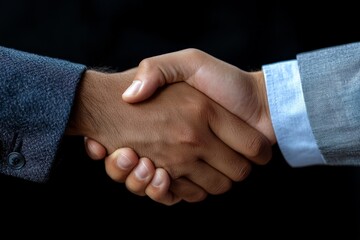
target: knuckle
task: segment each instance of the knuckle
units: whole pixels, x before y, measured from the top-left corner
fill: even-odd
[[[184,178],[180,178],[173,181],[171,187],[171,191],[178,196],[183,200],[189,202],[198,202],[203,200],[207,197],[208,193],[208,192],[201,188],[195,185]]]
[[[152,194],[147,193],[148,196],[153,200],[157,202],[162,203],[167,205],[167,202],[163,195],[159,193],[150,193]]]
[[[142,60],[141,60],[138,66],[140,70],[141,69],[142,71],[146,70],[145,71],[152,69],[152,67],[156,64],[154,64],[152,59],[150,58],[146,58]]]
[[[199,132],[192,128],[183,129],[183,130],[181,138],[181,144],[192,147],[192,148],[196,148],[200,147],[204,145],[204,140],[200,133]]]
[[[177,139],[177,144],[182,147],[181,148],[183,153],[185,149],[186,150],[189,151],[188,154],[183,154],[183,158],[189,157],[194,151],[191,149],[204,147],[206,143],[206,140],[204,136],[204,127],[200,125],[194,120],[193,123],[184,123],[177,127],[175,135]]]
[[[232,186],[232,182],[231,179],[227,178],[225,178],[222,180],[217,182],[209,191],[210,194],[217,195],[224,193],[230,190]]]
[[[270,146],[269,142],[261,135],[258,134],[254,136],[249,138],[249,141],[247,142],[248,156],[253,158],[258,157]]]
[[[181,153],[177,154],[174,154],[177,156],[173,156],[170,158],[168,160],[162,167],[168,174],[172,180],[177,180],[177,181],[186,175],[189,170],[189,166],[194,163],[194,159],[186,156],[188,155],[186,154],[182,155]]]
[[[235,167],[232,169],[234,170],[232,180],[236,182],[238,182],[242,181],[250,174],[251,170],[251,164],[247,161],[243,162],[241,163],[243,164],[239,164]]]
[[[142,186],[135,184],[134,183],[130,181],[126,181],[125,184],[127,189],[134,194],[140,196],[144,196],[146,195],[144,189],[143,190]]]
[[[167,172],[171,178],[171,179],[175,180],[181,177],[182,175],[181,171],[178,169],[180,169],[179,165],[180,165],[182,164],[178,162],[178,163],[171,164],[164,167],[164,168]]]
[[[189,48],[185,50],[186,54],[187,54],[192,57],[195,58],[202,57],[204,54],[204,52],[198,49],[194,48]]]
[[[268,163],[272,158],[272,149],[270,145],[268,146],[264,146],[263,150],[262,148],[262,153],[260,159],[258,160],[258,164],[264,165]]]
[[[198,191],[194,192],[185,197],[184,200],[188,202],[198,202],[202,201],[207,198],[207,193],[204,191]]]
[[[126,176],[121,172],[114,170],[117,168],[113,168],[113,167],[109,165],[113,163],[105,162],[105,170],[107,175],[114,181],[120,183],[124,183],[126,179]]]

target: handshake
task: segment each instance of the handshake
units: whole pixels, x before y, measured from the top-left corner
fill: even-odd
[[[180,51],[144,59],[137,68],[117,73],[104,73],[93,70],[86,70],[78,90],[66,134],[85,136],[85,145],[88,155],[93,159],[105,159],[106,172],[115,181],[125,183],[127,188],[136,195],[147,196],[164,205],[172,205],[182,200],[192,202],[204,200],[208,194],[220,194],[229,190],[233,182],[241,181],[250,173],[252,164],[266,164],[272,157],[271,145],[277,142],[271,120],[267,99],[265,79],[262,71],[247,72],[196,49],[187,49]]]
[[[286,161],[293,167],[319,165],[360,166],[359,147],[360,124],[359,111],[354,106],[359,106],[359,69],[360,43],[351,43],[343,45],[297,54],[296,59],[264,65],[261,71],[247,72],[196,49],[189,49],[144,59],[137,68],[117,73],[106,73],[88,69],[83,65],[0,47],[0,103],[0,128],[2,132],[0,142],[1,173],[34,181],[44,181],[49,177],[63,134],[85,136],[85,148],[91,159],[105,159],[106,172],[115,181],[125,183],[129,190],[137,195],[146,196],[164,205],[172,205],[180,201],[196,202],[205,199],[208,194],[220,194],[228,191],[234,181],[240,181],[247,177],[253,164],[266,164],[272,157],[271,145],[277,143]]]

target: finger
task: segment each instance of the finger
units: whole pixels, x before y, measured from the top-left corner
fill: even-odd
[[[84,143],[86,152],[89,157],[94,160],[98,160],[103,159],[106,157],[106,152],[107,154],[105,147],[96,141],[90,138],[86,137],[84,137]]]
[[[207,198],[208,193],[203,189],[197,185],[185,178],[179,178],[177,179],[172,181],[170,188],[171,191],[185,201],[190,202],[198,202],[202,201]]]
[[[182,199],[171,191],[170,190],[170,185],[171,181],[169,176],[167,172],[163,169],[161,168],[157,168],[150,184],[146,187],[145,192],[148,197],[157,202],[169,206],[173,205],[181,201]]]
[[[187,179],[200,187],[208,193],[214,195],[221,194],[227,191],[231,188],[232,184],[232,180],[221,172],[220,170],[216,169],[205,162],[200,160],[188,163],[186,167],[186,171],[179,175]],[[234,152],[231,148],[226,150]]]
[[[252,161],[257,164],[264,164],[268,162],[271,158],[272,154],[271,144],[265,136],[237,117],[224,109],[218,105],[214,105],[213,111],[208,111],[212,114],[209,117],[209,124],[215,135],[219,137],[223,142],[236,151],[240,153],[248,159]]]
[[[155,168],[153,163],[147,158],[140,158],[138,165],[134,168],[134,170],[130,173],[125,182],[127,189],[133,193],[140,196],[145,196],[146,194],[145,192],[146,188],[151,181],[155,173]]]
[[[227,145],[217,136],[213,134],[213,135],[208,136],[208,140],[207,143],[209,150],[201,153],[200,152],[199,156],[204,162],[204,164],[207,164],[221,173],[233,181],[241,181],[247,177],[251,171],[251,166],[250,161],[243,156],[239,153]]]
[[[124,183],[126,179],[130,174],[134,167],[138,164],[139,160],[138,156],[137,155],[132,149],[128,148],[122,148],[115,151],[111,154],[105,158],[105,168],[107,173],[110,178],[117,182],[119,182]]]
[[[129,88],[122,95],[124,101],[131,103],[138,102],[146,99],[154,93],[158,87],[175,82],[184,81],[191,78],[191,76],[195,74],[196,68],[198,68],[198,61],[196,61],[194,57],[190,58],[191,50],[185,50],[153,57],[142,60],[139,65],[133,82]]]

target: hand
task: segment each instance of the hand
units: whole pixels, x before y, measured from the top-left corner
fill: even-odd
[[[126,102],[133,103],[143,101],[153,94],[157,88],[167,84],[183,81],[202,92],[212,99],[262,133],[267,137],[272,144],[276,143],[275,135],[271,122],[263,73],[261,71],[255,72],[246,72],[234,66],[220,60],[202,51],[195,49],[185,49],[185,50],[157,56],[145,59],[139,64],[133,83],[123,94],[123,98]]]
[[[257,129],[264,132],[268,137],[272,144],[276,142],[275,135],[272,128],[266,97],[264,78],[261,72],[251,73],[244,72],[234,66],[217,59],[205,53],[195,49],[189,49],[181,51],[163,55],[143,60],[140,64],[135,79],[141,79],[134,82],[131,88],[123,94],[123,99],[129,102],[141,101],[149,96],[160,86],[178,81],[184,81],[203,92],[238,116],[243,118],[251,125]],[[129,185],[129,190],[135,192]],[[136,162],[137,158],[132,160]]]
[[[183,200],[190,202],[197,202],[206,198],[207,194],[203,189],[197,189],[197,191],[192,190],[191,192],[184,192],[181,197],[173,193],[170,189],[171,180],[168,173],[162,168],[155,168],[153,162],[147,158],[140,158],[136,155],[135,151],[129,148],[120,148],[108,156],[106,156],[106,149],[101,144],[94,140],[85,136],[84,141],[86,150],[89,157],[94,160],[100,160],[105,158],[105,168],[109,177],[118,182],[125,183],[128,190],[137,195],[142,196],[146,195],[155,201],[169,206],[177,203]],[[146,177],[139,177],[142,175]],[[184,194],[188,195],[186,198]]]
[[[85,79],[80,87],[77,106],[72,117],[74,121],[69,129],[69,133],[85,135],[103,144],[109,153],[120,147],[129,147],[137,151],[140,156],[145,156],[153,160],[156,167],[163,167],[177,183],[171,188],[181,196],[192,189],[196,191],[200,188],[210,194],[218,194],[228,190],[231,185],[231,181],[238,181],[244,178],[250,167],[249,163],[246,158],[256,162],[262,162],[264,158],[269,159],[271,155],[271,148],[264,136],[248,126],[214,102],[204,97],[204,95],[188,86],[180,83],[163,90],[151,100],[138,104],[127,104],[122,101],[118,91],[124,90],[126,85],[135,76],[131,72],[112,74],[105,74],[92,71],[88,71],[85,75]],[[243,156],[236,152],[242,152]]]
[[[273,145],[276,141],[275,136],[272,126],[267,101],[263,72],[248,73],[196,49],[188,49],[182,51],[161,55],[143,60],[140,64],[134,81],[132,85],[123,95],[123,99],[131,103],[141,101],[148,97],[159,87],[167,83],[173,83],[179,81],[184,81],[201,91],[236,115],[243,119],[252,126],[265,134]],[[93,146],[97,144],[99,150],[102,146],[93,142]],[[131,160],[136,164],[137,158]],[[135,192],[129,185],[129,190]],[[154,196],[149,197],[154,198]]]

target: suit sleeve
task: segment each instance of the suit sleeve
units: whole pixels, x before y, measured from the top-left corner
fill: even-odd
[[[360,165],[360,42],[343,45],[300,54],[297,57],[305,102],[310,124],[315,138],[319,148],[327,164],[332,165]]]
[[[56,155],[68,121],[73,103],[77,86],[85,70],[85,66],[57,59],[40,56],[7,48],[0,47],[0,161],[0,173],[36,182],[44,182],[48,179],[53,166],[56,160]]]
[[[310,125],[303,94],[297,60],[290,60],[264,65],[262,68],[264,73],[269,107],[273,128],[276,136],[277,142],[283,156],[290,166],[295,167],[301,167],[315,165],[321,165],[326,163],[318,147]]]

